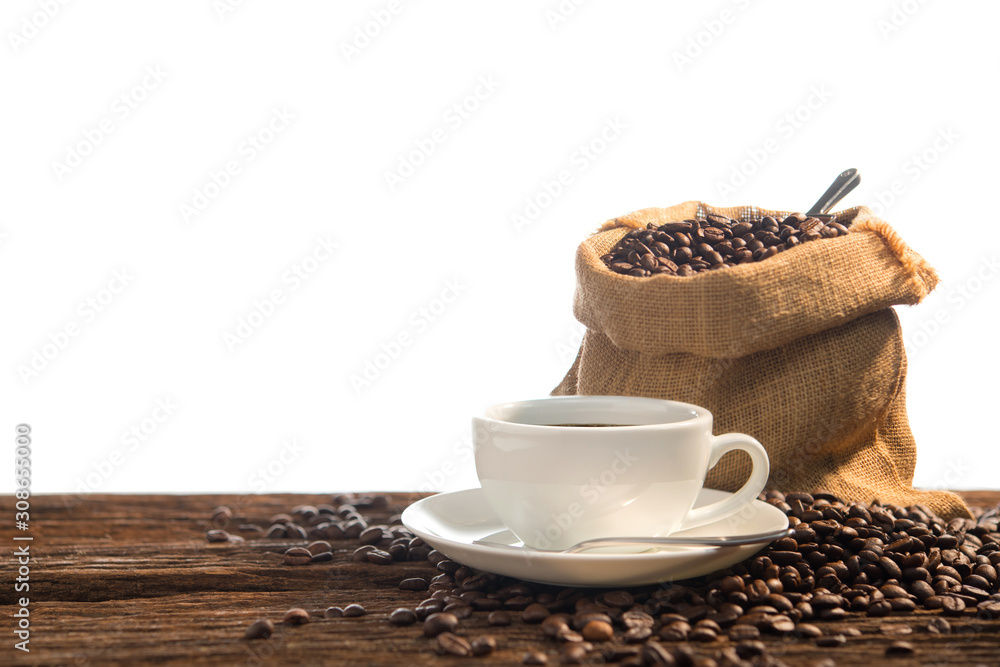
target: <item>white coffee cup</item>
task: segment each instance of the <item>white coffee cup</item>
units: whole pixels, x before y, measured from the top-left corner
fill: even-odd
[[[701,526],[737,513],[758,496],[767,482],[770,462],[760,442],[745,434],[712,435],[712,414],[702,407],[680,402],[647,398],[610,396],[565,396],[498,404],[473,420],[475,458],[478,477],[489,504],[503,522],[525,545],[541,549],[565,549],[584,540],[603,537],[666,536],[679,530]],[[729,498],[692,510],[707,473],[726,452],[743,449],[752,459],[752,472],[745,485]],[[606,423],[612,426],[583,426]]]

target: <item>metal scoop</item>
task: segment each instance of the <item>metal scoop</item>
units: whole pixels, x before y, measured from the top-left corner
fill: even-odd
[[[582,541],[564,550],[549,550],[492,541],[487,538],[473,541],[477,545],[554,553],[578,553],[597,548],[631,546],[678,546],[719,547],[748,545],[774,541],[792,534],[793,529],[780,529],[782,530],[747,535],[712,537],[616,537],[598,538]]]

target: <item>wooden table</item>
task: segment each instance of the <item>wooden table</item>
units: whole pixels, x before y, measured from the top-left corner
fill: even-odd
[[[435,575],[429,563],[399,563],[383,566],[350,562],[349,555],[357,545],[357,540],[335,543],[339,556],[334,562],[300,567],[283,566],[282,551],[302,542],[250,540],[242,544],[208,544],[204,535],[212,508],[226,504],[261,522],[296,505],[330,502],[327,495],[282,495],[248,496],[92,495],[79,502],[58,495],[31,498],[30,653],[15,650],[11,628],[18,597],[11,583],[16,565],[6,546],[0,568],[3,574],[0,664],[93,666],[163,664],[189,665],[334,664],[374,665],[475,664],[520,664],[526,650],[541,648],[549,654],[549,664],[558,664],[558,644],[518,620],[508,628],[488,628],[482,613],[462,622],[464,633],[490,632],[498,639],[499,650],[489,658],[438,657],[418,625],[400,628],[389,625],[386,615],[398,606],[413,606],[428,594],[400,591],[397,584],[406,577]],[[977,633],[936,636],[923,631],[927,612],[878,619],[855,617],[839,624],[857,627],[866,633],[838,649],[818,648],[810,641],[789,642],[777,637],[764,638],[790,666],[830,656],[840,665],[859,665],[875,660],[896,665],[1000,665],[1000,620],[953,619],[956,630],[976,624]],[[278,620],[290,607],[302,607],[319,616],[303,627],[278,627],[271,640],[242,640],[243,630],[258,617]],[[322,609],[360,602],[370,612],[362,618],[323,620]],[[887,659],[882,654],[893,639],[905,639],[919,647],[915,656]],[[902,638],[878,634],[878,628],[887,624],[912,625],[917,631]],[[1000,491],[965,493],[971,504],[997,505]],[[710,655],[729,641],[723,638],[710,648],[694,646],[700,654]],[[394,499],[404,504],[419,496],[393,493]]]

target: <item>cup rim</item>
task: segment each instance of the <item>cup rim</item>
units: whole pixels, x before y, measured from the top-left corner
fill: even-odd
[[[605,426],[601,428],[601,432],[610,431],[614,432],[657,429],[675,429],[688,428],[701,422],[712,420],[712,413],[704,407],[685,402],[647,397],[608,395],[568,395],[566,396],[552,396],[493,404],[485,409],[481,414],[476,416],[476,420],[490,424],[516,427],[539,431],[556,429],[560,432],[580,431],[593,433],[595,428],[583,425],[575,426],[567,426],[548,424],[532,424],[495,418],[488,415],[491,411],[521,404],[536,403],[578,402],[588,400],[612,400],[636,403],[645,402],[652,404],[669,404],[674,407],[690,410],[695,413],[691,418],[670,422],[661,422],[646,424],[632,424]]]

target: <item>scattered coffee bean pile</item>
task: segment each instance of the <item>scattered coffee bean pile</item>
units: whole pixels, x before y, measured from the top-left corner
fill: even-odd
[[[832,652],[814,665],[835,665],[836,648],[864,639],[852,620],[863,616],[881,621],[876,631],[866,623],[867,632],[894,636],[883,652],[887,656],[913,655],[918,646],[895,636],[935,636],[974,633],[988,620],[1000,618],[1000,508],[977,512],[977,519],[944,522],[926,507],[847,503],[828,493],[783,493],[770,491],[763,498],[786,513],[794,534],[776,541],[745,562],[701,579],[621,590],[592,590],[546,586],[469,569],[428,546],[400,525],[387,496],[366,497],[336,496],[331,505],[301,506],[272,518],[269,528],[243,522],[238,531],[270,539],[313,540],[307,547],[293,546],[284,553],[287,567],[349,559],[364,567],[426,561],[433,570],[426,576],[402,578],[397,585],[401,599],[414,594],[414,600],[386,614],[386,622],[396,627],[416,626],[429,647],[443,655],[484,656],[498,650],[498,639],[482,630],[519,624],[539,627],[539,645],[520,657],[524,664],[548,664],[550,657],[564,664],[676,665],[710,667],[714,665],[784,665],[773,652],[785,642],[811,642]],[[274,631],[274,623],[264,618],[246,627],[245,639],[264,639]],[[351,604],[315,614],[328,619],[366,615],[362,605]],[[289,626],[309,623],[309,611],[289,609],[280,623]],[[234,520],[224,507],[212,514],[218,525]],[[376,525],[363,511],[376,509],[389,520]],[[220,529],[208,533],[211,541],[227,540]]]
[[[709,213],[703,221],[693,219],[667,223],[656,228],[650,223],[646,229],[636,229],[628,233],[610,252],[601,258],[612,271],[631,276],[642,277],[660,274],[690,276],[702,271],[727,268],[740,264],[764,260],[801,243],[848,234],[847,227],[832,220],[826,221],[800,213],[794,213],[779,221],[770,215],[757,219],[733,220],[723,215]]]

